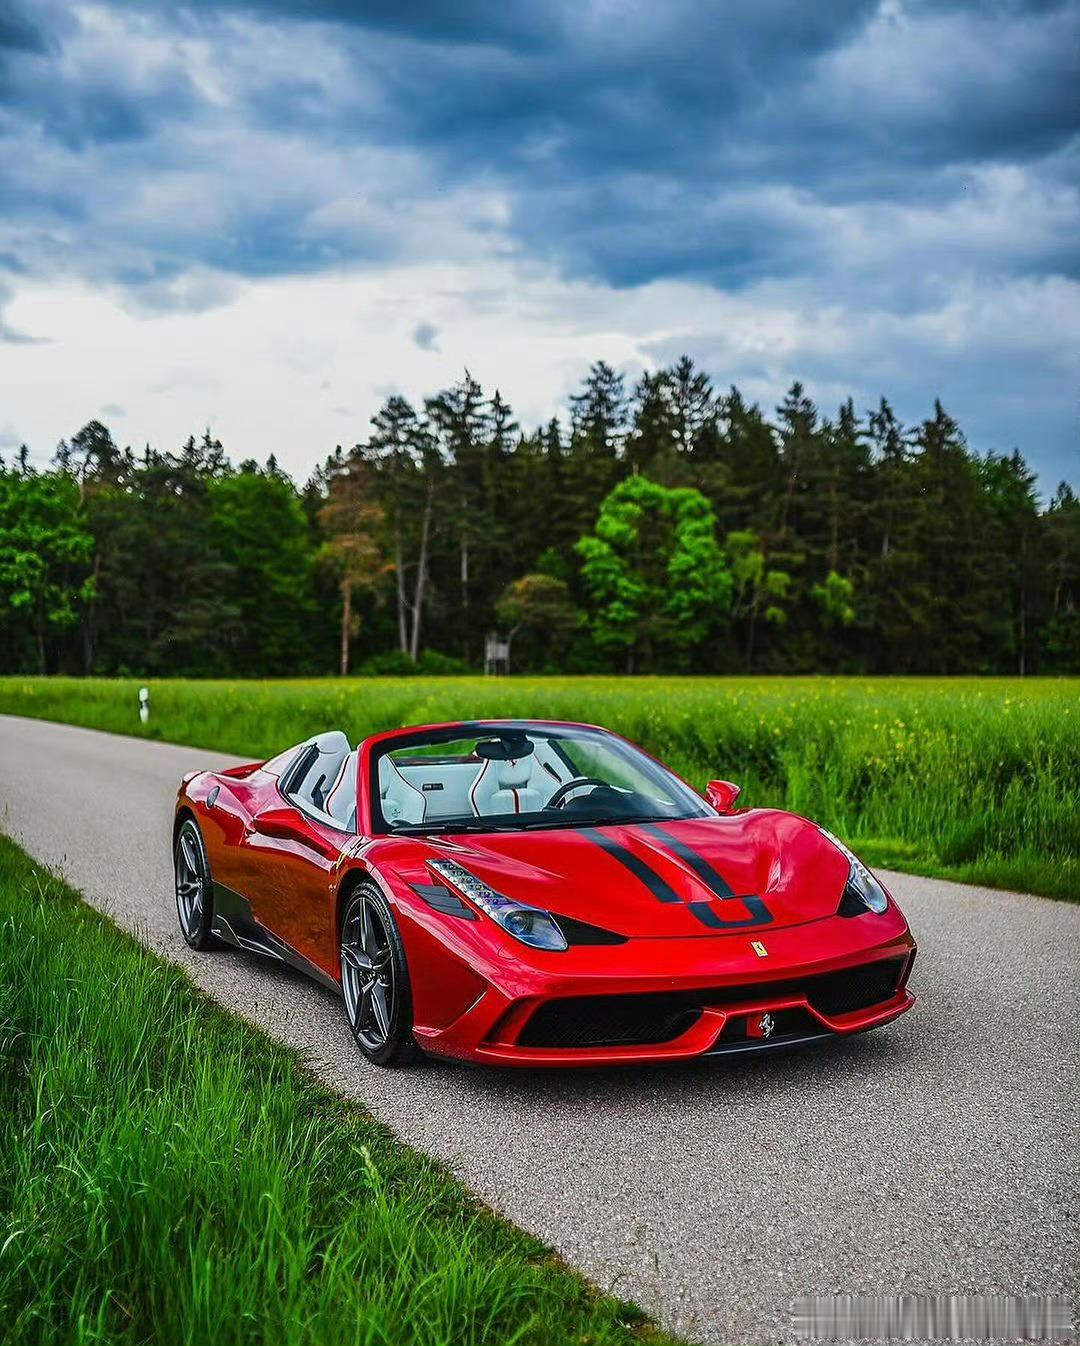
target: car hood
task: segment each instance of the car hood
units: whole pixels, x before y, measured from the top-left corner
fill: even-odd
[[[424,840],[418,859],[452,858],[507,897],[630,937],[710,937],[761,927],[791,926],[835,914],[848,873],[848,860],[811,822],[777,810],[755,809],[715,818],[671,822],[445,836]]]

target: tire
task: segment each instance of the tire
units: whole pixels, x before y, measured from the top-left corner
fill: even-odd
[[[213,887],[208,859],[200,830],[192,818],[186,818],[178,831],[174,852],[175,893],[179,925],[185,941],[191,948],[202,951],[220,947],[220,942],[211,930],[213,918]]]
[[[343,996],[346,1016],[357,1045],[368,1060],[385,1068],[414,1064],[422,1055],[413,1037],[411,987],[403,943],[389,903],[377,885],[369,881],[359,884],[347,897],[342,916],[339,940]]]

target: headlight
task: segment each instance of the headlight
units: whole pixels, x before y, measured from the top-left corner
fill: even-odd
[[[494,890],[487,884],[456,862],[447,860],[433,860],[428,862],[431,869],[479,908],[514,938],[531,947],[549,951],[561,951],[569,947],[564,934],[548,912],[515,902]]]
[[[846,902],[860,903],[869,910],[878,914],[884,913],[888,905],[888,897],[882,886],[874,876],[850,849],[826,829],[820,828],[821,833],[840,850],[849,861],[849,873],[842,897],[842,905]]]

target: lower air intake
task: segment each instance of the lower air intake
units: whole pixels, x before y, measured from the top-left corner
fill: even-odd
[[[867,1008],[891,999],[896,991],[904,960],[900,959],[888,959],[806,979],[807,997],[812,1006],[827,1016],[832,1017]]]
[[[888,959],[830,973],[789,980],[682,992],[574,997],[549,1001],[538,1007],[517,1038],[520,1046],[570,1049],[658,1044],[675,1040],[696,1022],[703,1007],[773,1000],[788,996],[804,996],[813,1007],[829,1018],[888,1002],[895,994],[905,959]]]
[[[673,1040],[684,1032],[700,1017],[701,1009],[682,995],[658,994],[583,996],[551,1001],[540,1006],[526,1024],[518,1039],[521,1046],[575,1048],[657,1044]]]

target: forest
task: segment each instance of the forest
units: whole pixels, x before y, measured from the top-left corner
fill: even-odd
[[[850,400],[824,415],[796,382],[770,417],[733,388],[724,393],[688,357],[644,376],[633,387],[605,362],[594,363],[564,418],[524,430],[499,392],[488,394],[470,374],[417,406],[392,395],[373,418],[366,440],[334,451],[304,484],[294,482],[271,458],[234,463],[210,430],[172,449],[121,447],[96,419],[59,444],[48,470],[35,469],[25,446],[0,466],[0,672],[257,677],[328,673],[458,672],[481,667],[489,633],[509,644],[510,671],[582,673],[1059,673],[1080,671],[1080,500],[1065,481],[1045,501],[1021,452],[975,451],[939,402],[919,425],[902,425],[886,400],[863,412]]]

